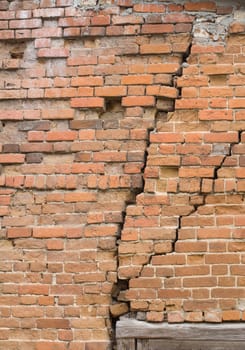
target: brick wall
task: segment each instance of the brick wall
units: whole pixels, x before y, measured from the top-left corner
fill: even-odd
[[[245,320],[245,278],[244,207],[245,73],[245,30],[244,11],[237,1],[135,1],[131,0],[103,1],[54,0],[16,1],[1,0],[0,5],[0,269],[0,350],[104,350],[112,348],[116,320],[123,314],[151,322],[220,322]]]

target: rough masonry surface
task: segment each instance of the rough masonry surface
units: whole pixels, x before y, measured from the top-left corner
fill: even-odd
[[[189,322],[219,323],[229,321],[245,321],[245,245],[244,241],[245,139],[245,30],[244,9],[240,1],[205,1],[61,0],[9,1],[1,0],[0,5],[0,288],[0,350],[107,350],[115,347],[114,334],[116,322],[122,314],[143,321],[176,323]]]

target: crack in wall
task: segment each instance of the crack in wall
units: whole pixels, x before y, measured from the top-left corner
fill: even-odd
[[[158,99],[157,98],[155,113],[154,124],[154,128],[151,129],[147,129],[148,134],[146,147],[145,154],[144,164],[142,168],[142,179],[143,177],[142,189],[138,191],[138,194],[144,193],[145,183],[144,176],[145,170],[147,166],[148,160],[148,149],[150,145],[150,136],[151,132],[156,132],[157,122],[162,119],[163,114],[164,120],[168,121],[168,113],[175,110],[174,105],[174,99],[165,99],[166,102],[164,106],[164,98],[162,102],[159,107]],[[188,66],[187,61],[191,51],[192,44],[192,40],[190,37],[190,41],[185,53],[182,54],[180,65],[180,69],[176,73],[172,75],[172,86],[176,88],[179,92],[176,99],[181,98],[181,88],[178,88],[176,82],[176,78],[182,76],[184,67]],[[129,287],[129,282],[130,278],[122,280],[119,277],[117,285],[113,288],[117,291],[112,293],[113,300],[116,302],[120,302],[121,301],[129,305],[129,301],[126,301],[124,297],[121,297],[124,293]],[[137,275],[140,277],[144,269],[147,265],[151,264],[152,257],[158,255],[162,255],[162,253],[151,252],[153,253],[148,253],[148,256],[146,257],[146,261],[142,263]],[[145,315],[141,312],[132,312],[129,307],[127,315],[130,317],[135,318],[142,320],[145,320]],[[114,317],[112,322],[114,330],[115,331],[116,322],[122,314],[116,316],[116,318]],[[173,244],[173,248],[175,243],[178,239],[178,229],[176,229],[176,238]],[[122,231],[125,223],[126,215],[125,214],[123,222],[121,226]],[[119,286],[123,281],[123,288]],[[135,203],[137,203],[137,195],[135,198]],[[118,246],[120,245],[120,241],[118,241]],[[119,256],[118,258],[118,267],[119,265]]]
[[[179,93],[175,100],[182,98],[182,88],[177,86],[176,82],[176,78],[182,76],[184,68],[189,68],[188,59],[191,53],[192,44],[206,44],[211,42],[215,43],[221,39],[223,41],[226,36],[227,38],[228,28],[232,20],[232,16],[223,16],[221,20],[217,22],[217,16],[212,15],[207,18],[197,16],[193,26],[192,38],[191,39],[188,48],[182,57],[181,68],[177,74],[172,76],[172,85],[178,89]],[[176,252],[176,245],[179,240],[179,236],[182,225],[183,218],[193,215],[198,212],[200,207],[206,204],[206,200],[207,194],[203,188],[206,178],[200,178],[200,190],[195,192],[192,199],[192,195],[190,195],[191,203],[192,207],[187,214],[178,216],[175,238],[172,242],[172,251],[164,254],[155,252],[147,253],[148,257],[145,262],[141,264],[140,270],[135,278],[140,278],[145,267],[152,264],[152,258],[158,255],[162,255],[174,253]],[[212,192],[214,192],[214,183],[216,178],[217,180],[219,170],[223,167],[228,157],[232,155],[232,147],[236,144],[241,142],[241,131],[239,131],[239,135],[238,142],[230,144],[227,152],[221,160],[219,165],[214,167],[213,177],[207,179],[213,181],[212,188]],[[129,312],[128,317],[131,317],[142,320],[146,319],[145,312]],[[160,118],[162,113],[166,114],[165,119],[169,121],[167,116],[171,109],[161,110],[157,104],[156,122],[157,124],[157,118]],[[203,26],[203,32],[199,32],[201,22]],[[147,166],[147,152],[146,155],[144,170]],[[194,196],[200,196],[199,200],[195,201]],[[218,32],[215,33],[214,29],[218,27]],[[132,277],[127,278],[128,283],[129,282]],[[144,186],[142,189],[142,193],[144,193]],[[175,107],[173,107],[172,111],[175,111]]]

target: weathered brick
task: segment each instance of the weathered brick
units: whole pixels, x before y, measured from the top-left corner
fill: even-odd
[[[43,0],[39,3],[27,0],[19,4],[5,0],[0,3],[1,74],[0,147],[0,208],[1,226],[0,235],[1,305],[0,312],[4,329],[0,336],[12,348],[43,350],[59,349],[82,350],[106,349],[110,347],[111,325],[109,319],[131,311],[148,322],[236,322],[244,320],[244,243],[244,214],[243,194],[245,189],[244,106],[244,25],[240,20],[244,11],[235,3],[222,5],[215,1],[189,1],[177,3],[122,0],[106,1],[106,5],[95,10],[95,0],[80,1],[68,0]],[[210,25],[199,16],[214,19]],[[17,340],[33,339],[28,344]]]
[[[104,108],[104,104],[105,102],[103,98],[97,97],[89,97],[85,98],[72,98],[71,101],[71,107],[76,108]]]

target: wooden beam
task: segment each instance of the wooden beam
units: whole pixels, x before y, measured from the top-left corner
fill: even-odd
[[[116,329],[116,336],[117,340],[130,338],[137,339],[163,339],[175,341],[210,341],[231,342],[233,343],[245,341],[245,323],[233,323],[211,324],[203,324],[205,323],[195,324],[186,323],[180,324],[176,324],[160,323],[154,324],[127,318],[123,318],[117,322]],[[237,349],[234,347],[230,349]]]

